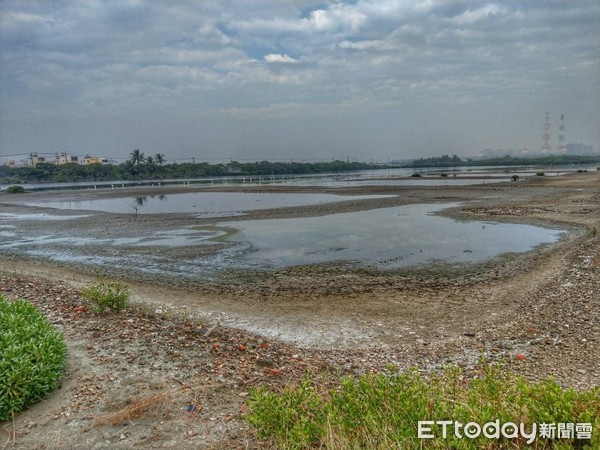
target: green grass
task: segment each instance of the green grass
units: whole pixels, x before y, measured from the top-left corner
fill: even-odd
[[[129,305],[130,293],[128,286],[120,281],[110,280],[102,276],[98,276],[96,282],[89,285],[82,291],[82,296],[96,313],[102,313],[108,310],[115,312],[119,312],[123,310]]]
[[[57,387],[63,374],[67,349],[62,334],[57,331],[50,325],[45,317],[31,304],[22,300],[11,302],[6,301],[4,297],[0,295],[0,421],[10,420],[15,413],[40,400],[49,392]]]
[[[440,374],[431,373],[424,377],[414,370],[403,373],[388,372],[341,379],[337,389],[323,389],[308,376],[299,384],[279,392],[271,392],[262,387],[252,390],[249,401],[250,411],[246,418],[256,429],[258,437],[277,448],[303,449],[312,448],[341,449],[462,449],[531,448],[535,449],[600,448],[600,388],[585,392],[563,389],[551,378],[534,384],[501,367],[486,366],[479,377],[467,380],[458,368],[448,368]],[[457,438],[452,430],[444,440],[441,436],[441,428],[432,427],[435,439],[418,439],[418,422],[426,420],[451,420],[463,423],[474,422],[481,425],[498,420],[503,424],[508,422],[525,423],[527,433],[533,423],[593,423],[592,441],[563,439],[549,440],[538,438],[528,446],[525,438],[493,439],[482,436],[476,439]]]

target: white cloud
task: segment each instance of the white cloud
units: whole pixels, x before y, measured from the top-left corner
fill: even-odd
[[[291,57],[286,54],[275,54],[271,53],[264,56],[264,60],[269,63],[296,63],[300,62],[298,60]]]
[[[490,4],[476,9],[468,9],[458,16],[452,17],[451,22],[452,22],[460,26],[471,25],[484,19],[488,19],[501,14],[505,11],[504,8],[494,4]]]
[[[365,40],[353,42],[345,40],[338,44],[339,47],[344,49],[365,50],[391,50],[397,48],[397,45],[392,42],[383,40]]]

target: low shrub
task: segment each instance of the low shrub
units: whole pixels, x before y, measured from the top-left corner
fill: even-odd
[[[23,186],[16,185],[12,185],[8,187],[6,192],[9,194],[14,194],[25,193],[25,188],[24,190]]]
[[[536,172],[536,176],[544,176],[545,174],[545,172]]]
[[[130,296],[130,292],[128,286],[120,281],[110,280],[102,276],[98,276],[96,282],[89,285],[82,291],[82,296],[90,305],[93,310],[98,313],[102,313],[108,310],[115,312],[120,312],[128,306]]]
[[[421,177],[421,174],[419,173],[414,173],[410,176],[413,177]]]
[[[58,386],[64,370],[67,348],[62,335],[51,326],[46,318],[31,304],[23,300],[8,302],[0,294],[0,421],[10,420],[13,414],[38,401]]]
[[[600,386],[586,392],[563,389],[551,378],[534,384],[499,366],[485,366],[477,378],[467,379],[459,368],[451,367],[440,373],[430,373],[424,378],[416,369],[404,373],[388,372],[343,378],[337,388],[327,389],[318,385],[307,376],[299,385],[287,388],[279,393],[269,391],[263,387],[252,390],[249,399],[250,413],[245,417],[255,427],[259,438],[267,438],[278,448],[334,448],[338,449],[381,448],[421,449],[425,448],[446,449],[514,448],[559,449],[576,447],[589,449],[600,448]],[[418,433],[419,421],[447,420],[464,424],[472,422],[481,426],[498,420],[501,425],[511,422],[517,424],[524,423],[526,432],[531,433],[533,423],[538,427],[536,441],[529,443],[524,436],[489,438],[481,434],[471,439],[457,437],[452,426],[444,439],[440,425],[429,425],[436,438],[420,439]],[[580,437],[548,439],[540,437],[539,424],[587,424],[594,429],[590,439]]]

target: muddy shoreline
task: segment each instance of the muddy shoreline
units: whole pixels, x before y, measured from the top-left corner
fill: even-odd
[[[195,277],[178,273],[141,271],[145,257],[154,257],[158,252],[165,267],[174,267],[198,256],[211,257],[226,248],[226,244],[165,248],[137,246],[118,249],[83,243],[78,252],[91,258],[112,257],[118,253],[135,252],[139,259],[114,267],[109,264],[53,261],[44,256],[24,256],[20,251],[0,247],[6,265],[21,267],[42,262],[58,270],[73,273],[88,280],[99,271],[110,277],[123,279],[130,283],[173,289],[182,293],[167,303],[187,308],[201,319],[211,321],[304,345],[326,348],[344,348],[347,339],[362,347],[391,346],[397,341],[396,322],[387,317],[392,314],[390,295],[411,296],[426,304],[432,292],[442,293],[464,288],[483,292],[490,287],[512,281],[514,277],[532,271],[545,260],[563,252],[566,247],[584,239],[591,225],[589,212],[580,218],[574,215],[567,194],[581,196],[578,185],[585,185],[587,180],[598,181],[597,173],[584,177],[580,174],[554,179],[462,187],[405,187],[375,186],[330,189],[311,186],[260,186],[224,189],[237,192],[305,192],[336,193],[342,200],[344,195],[396,195],[388,198],[344,201],[307,206],[251,211],[244,215],[222,218],[199,218],[189,214],[114,214],[95,211],[73,211],[9,204],[23,197],[5,196],[0,201],[4,213],[50,214],[66,217],[79,216],[71,220],[23,220],[18,223],[30,236],[45,235],[68,237],[89,235],[95,239],[126,238],[173,232],[186,227],[210,226],[223,222],[280,218],[310,217],[421,203],[456,203],[460,205],[435,213],[446,217],[533,224],[566,230],[567,234],[554,244],[543,244],[526,253],[509,253],[481,263],[452,264],[440,262],[423,266],[383,269],[355,266],[348,263],[330,263],[288,267],[281,269],[242,269],[228,268]],[[105,190],[79,193],[36,192],[27,196],[28,203],[79,198],[114,198],[124,195],[122,191]],[[126,195],[137,195],[143,192],[164,195],[182,192],[180,185],[149,188],[133,187]],[[299,315],[320,325],[303,333],[297,322]],[[185,188],[185,192],[203,192],[217,189],[193,186]],[[367,339],[357,343],[352,338],[358,328]],[[373,328],[372,322],[386,322],[386,332]],[[364,312],[365,299],[368,310],[377,311],[374,319]],[[332,312],[336,326],[327,326],[328,317]],[[549,203],[546,199],[563,199]],[[274,314],[278,324],[273,327]]]
[[[385,271],[331,264],[293,267],[274,271],[226,272],[217,278],[190,282],[126,272],[109,274],[124,277],[131,286],[135,303],[167,317],[135,335],[137,340],[118,345],[124,331],[110,328],[111,321],[138,323],[142,314],[120,319],[83,315],[74,319],[73,307],[81,303],[79,289],[93,279],[93,271],[84,267],[21,257],[20,253],[1,248],[2,291],[10,298],[29,297],[47,311],[68,337],[71,360],[64,391],[53,394],[48,403],[21,414],[15,424],[19,432],[17,448],[41,448],[50,442],[42,436],[60,432],[65,445],[85,436],[90,448],[146,446],[151,435],[160,443],[227,448],[258,445],[239,415],[246,386],[238,380],[237,363],[255,384],[293,381],[307,366],[339,373],[360,373],[394,364],[402,368],[417,365],[424,371],[449,362],[472,368],[481,357],[491,361],[504,360],[519,373],[536,380],[551,375],[566,387],[585,388],[598,385],[600,377],[600,277],[600,173],[585,173],[504,183],[454,187],[415,187],[379,186],[334,189],[335,194],[394,194],[398,197],[258,211],[226,221],[272,218],[304,217],[418,203],[460,203],[456,207],[441,213],[456,218],[542,225],[570,230],[567,236],[556,243],[538,247],[529,253],[509,254],[482,264],[457,266],[443,265]],[[107,427],[82,435],[95,419],[120,409],[119,397],[150,391],[151,379],[166,388],[196,380],[199,373],[222,387],[204,416],[192,419],[175,407],[160,426],[150,420]],[[107,237],[114,228],[141,234],[203,224],[215,224],[223,219],[200,219],[184,215],[137,216],[96,212],[92,216],[46,223],[44,228],[34,221],[19,221],[16,225],[41,234],[87,232],[92,237]],[[188,323],[220,329],[214,340],[162,335],[155,327]],[[63,211],[11,205],[22,197],[1,195],[0,212],[70,215]],[[72,396],[88,385],[100,386],[96,401],[74,408]],[[165,371],[154,368],[144,341],[150,341]],[[28,202],[56,198],[56,191],[27,194]],[[256,347],[250,358],[235,346],[247,341]],[[273,354],[261,355],[261,339],[274,345]],[[302,187],[303,192],[332,192],[330,188]],[[97,328],[104,331],[102,343],[93,341]],[[218,355],[212,350],[215,343],[228,350]],[[174,193],[179,187],[161,187],[159,192]],[[122,193],[96,192],[95,196],[111,197]],[[93,372],[92,380],[84,380],[82,370]],[[115,376],[127,365],[127,376]],[[284,189],[280,187],[266,186],[252,189]],[[181,358],[187,362],[178,369]]]

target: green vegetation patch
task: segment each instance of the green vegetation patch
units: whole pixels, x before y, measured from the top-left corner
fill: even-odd
[[[16,185],[12,185],[7,188],[7,193],[10,194],[14,194],[25,193],[25,189],[21,186]]]
[[[102,276],[98,276],[95,282],[87,286],[82,292],[82,296],[89,304],[94,311],[98,313],[102,313],[108,310],[115,312],[120,312],[129,306],[130,291],[128,286],[124,283],[114,280],[110,280]]]
[[[467,379],[459,368],[451,367],[440,373],[429,373],[425,378],[416,370],[400,373],[392,371],[342,379],[336,389],[322,388],[308,375],[297,386],[289,387],[279,393],[269,391],[263,387],[252,390],[249,401],[250,411],[246,418],[256,429],[259,438],[268,439],[278,448],[387,449],[391,448],[412,449],[461,449],[534,448],[539,449],[600,448],[600,387],[584,392],[564,389],[551,379],[532,383],[504,368],[496,366],[485,366],[477,378]],[[490,422],[524,424],[525,433],[531,435],[533,424],[537,427],[536,437],[512,436],[485,437],[482,432],[476,438],[466,438],[463,428],[462,438],[456,437],[453,426],[448,426],[447,436],[442,438],[442,427],[436,424],[423,425],[423,434],[434,434],[433,438],[419,439],[419,421],[451,421],[466,424],[473,422],[482,426]],[[541,436],[541,424],[562,424],[573,424],[573,438],[547,439]],[[588,424],[593,430],[590,439],[575,434],[575,424]]]
[[[13,414],[38,401],[58,386],[64,370],[67,348],[62,335],[51,326],[46,318],[31,304],[22,300],[8,302],[0,294],[0,421],[10,420]]]

